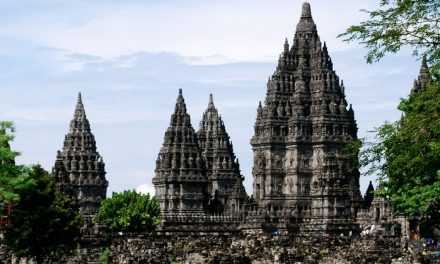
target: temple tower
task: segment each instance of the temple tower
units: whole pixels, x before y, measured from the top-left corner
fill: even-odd
[[[411,93],[417,93],[425,90],[427,85],[430,83],[431,83],[432,79],[427,65],[426,56],[424,56],[422,60],[422,64],[420,69],[418,79],[414,80],[414,84],[412,90],[411,88]]]
[[[233,151],[233,147],[222,119],[213,103],[212,93],[209,98],[208,106],[203,115],[197,135],[199,147],[202,149],[202,157],[206,166],[207,172],[207,176],[209,180],[209,191],[214,197],[216,193],[226,213],[239,213],[242,209],[247,196],[243,184],[243,178],[240,172],[239,164]],[[222,208],[214,208],[210,203],[209,210],[211,212],[223,213]]]
[[[191,124],[190,117],[187,111],[181,89],[180,88],[174,111],[171,117],[170,125],[165,133],[164,142],[158,156],[156,163],[155,177],[153,179],[156,195],[164,215],[176,213],[202,213],[206,210],[208,198],[208,179],[206,175],[206,170],[197,140],[196,134]]]
[[[308,3],[304,3],[291,47],[286,39],[276,69],[267,82],[267,91],[264,105],[258,104],[255,133],[251,140],[254,153],[253,180],[253,197],[260,211],[266,212],[275,223],[300,223],[297,228],[316,230],[339,230],[355,228],[354,221],[358,209],[361,205],[362,199],[359,189],[359,171],[353,167],[355,158],[347,154],[343,147],[357,138],[357,128],[352,107],[347,108],[344,85],[335,72],[325,43],[321,43]]]
[[[99,209],[101,201],[106,198],[106,194],[108,183],[105,177],[105,165],[101,156],[97,151],[95,138],[91,131],[89,122],[87,118],[81,96],[79,92],[76,108],[73,119],[70,124],[70,128],[68,133],[65,138],[62,150],[58,151],[54,167],[53,166],[52,174],[59,185],[61,190],[71,198],[73,207],[78,210],[83,215],[86,220],[91,218]]]

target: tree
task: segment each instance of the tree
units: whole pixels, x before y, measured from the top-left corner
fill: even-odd
[[[413,50],[413,55],[421,57],[426,54],[428,61],[431,65],[432,75],[437,74],[440,69],[440,2],[437,0],[381,0],[380,5],[383,9],[373,10],[375,11],[361,10],[369,15],[370,19],[359,24],[351,26],[343,33],[338,37],[344,37],[345,42],[358,41],[362,44],[369,50],[366,56],[367,63],[371,63],[380,60],[387,53],[395,53],[400,50],[402,46],[410,46]]]
[[[369,168],[366,173],[370,174],[379,173],[382,187],[378,194],[389,195],[393,204],[394,213],[412,215],[426,214],[432,215],[440,210],[440,93],[440,82],[435,82],[427,87],[426,91],[411,94],[409,98],[402,101],[398,107],[404,114],[400,120],[394,123],[387,123],[378,128],[376,132],[376,141],[367,143],[366,147],[361,153],[361,165]]]
[[[431,74],[434,80],[427,86],[425,90],[413,92],[408,99],[403,99],[397,108],[403,112],[402,118],[393,124],[388,122],[376,129],[375,142],[364,142],[364,148],[360,153],[360,166],[368,168],[366,174],[378,174],[382,188],[374,193],[378,195],[388,195],[392,201],[394,213],[409,215],[427,215],[432,224],[439,225],[440,211],[440,66],[440,2],[436,0],[381,0],[380,5],[383,9],[372,11],[362,10],[370,15],[370,19],[347,29],[341,36],[348,42],[357,40],[369,50],[366,58],[368,63],[376,62],[388,53],[395,53],[405,46],[411,47],[415,56],[426,56],[429,61]]]
[[[10,142],[13,140],[14,136],[13,134],[15,130],[13,123],[5,121],[0,121],[0,206],[4,207],[8,203],[19,200],[19,196],[14,190],[16,187],[34,184],[32,180],[28,176],[26,172],[26,168],[24,166],[16,165],[15,163],[15,159],[20,153],[10,150]]]
[[[27,175],[31,179],[33,184],[15,186],[15,192],[19,197],[19,201],[15,203],[11,215],[11,227],[5,231],[4,242],[8,250],[19,257],[26,257],[35,259],[37,263],[42,263],[45,261],[55,261],[72,252],[75,247],[80,236],[80,229],[83,225],[83,221],[80,214],[70,209],[70,201],[60,191],[53,179],[40,165],[35,165],[27,169]]]
[[[150,198],[149,194],[146,195],[138,193],[134,190],[130,191],[127,190],[121,193],[113,193],[111,198],[106,199],[102,201],[100,209],[95,216],[95,221],[102,221],[110,231],[126,231],[130,232],[145,231],[152,231],[160,222],[159,216],[160,214],[160,207],[155,197]]]

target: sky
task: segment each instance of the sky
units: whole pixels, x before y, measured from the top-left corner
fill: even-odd
[[[214,102],[221,115],[234,146],[235,154],[239,158],[248,194],[252,194],[252,166],[253,154],[250,144],[259,101],[264,101],[267,78],[272,74],[286,37],[291,44],[295,29],[300,17],[302,1],[292,0],[210,0],[169,0],[157,1],[125,0],[79,0],[73,1],[51,0],[0,0],[0,120],[12,120],[17,128],[12,148],[22,152],[16,163],[29,164],[40,163],[46,170],[51,171],[73,115],[78,92],[82,93],[85,109],[97,142],[98,151],[103,156],[109,181],[108,194],[128,189],[153,192],[152,178],[154,174],[155,162],[173,111],[179,88],[182,88],[193,127],[197,130],[210,93],[214,95]],[[367,18],[359,9],[371,10],[378,7],[379,0],[334,1],[310,0],[313,15],[321,40],[326,42],[336,72],[345,85],[347,101],[353,105],[359,129],[358,137],[372,136],[369,132],[387,121],[396,121],[402,113],[395,109],[401,98],[407,97],[421,65],[406,49],[371,65],[365,63],[366,50],[355,43],[348,44],[336,37],[347,28]],[[374,177],[361,176],[361,190],[363,194],[368,184]]]

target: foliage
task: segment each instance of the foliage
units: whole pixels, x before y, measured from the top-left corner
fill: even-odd
[[[39,263],[49,260],[56,260],[69,253],[75,247],[80,234],[80,229],[83,223],[80,214],[70,209],[70,201],[64,196],[61,193],[54,181],[40,165],[34,165],[28,169],[28,176],[32,179],[35,184],[24,185],[15,187],[16,192],[20,198],[19,202],[15,203],[11,215],[11,221],[12,227],[6,230],[4,242],[8,250],[12,252],[19,257],[28,257],[33,258]]]
[[[411,94],[409,98],[400,102],[399,109],[405,113],[397,123],[387,123],[377,129],[375,142],[366,143],[366,149],[360,152],[360,165],[368,168],[367,174],[379,173],[382,188],[377,194],[389,195],[393,204],[394,212],[408,215],[425,214],[431,215],[438,214],[440,207],[440,90],[440,82],[434,82],[423,92]]]
[[[15,159],[20,153],[10,150],[10,143],[14,138],[13,134],[15,130],[12,122],[0,121],[0,206],[4,206],[8,203],[12,201],[19,201],[19,196],[14,189],[18,187],[22,187],[28,185],[34,185],[35,183],[28,176],[26,172],[26,168],[15,164]]]
[[[110,260],[110,250],[107,246],[104,251],[100,254],[99,258],[99,262],[104,264],[109,262]]]
[[[432,65],[432,73],[438,73],[440,69],[440,50],[438,47],[440,43],[440,2],[437,0],[381,0],[380,5],[381,9],[371,11],[361,10],[369,15],[370,19],[359,24],[351,26],[342,34],[338,37],[344,37],[344,41],[358,41],[366,47],[369,51],[366,57],[368,63],[380,60],[387,53],[396,53],[402,46],[410,46],[413,50],[413,55],[418,56],[427,55],[428,62]],[[419,50],[424,52],[419,54]]]
[[[98,212],[95,216],[95,221],[101,221],[112,231],[126,231],[130,232],[143,231],[152,231],[160,222],[159,216],[160,214],[160,207],[158,202],[153,196],[151,199],[149,194],[146,195],[138,193],[134,190],[130,191],[127,190],[121,193],[113,193],[111,198],[102,201],[100,210]]]

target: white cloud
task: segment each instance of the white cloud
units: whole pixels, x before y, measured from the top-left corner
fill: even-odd
[[[149,193],[150,195],[154,196],[155,194],[155,190],[151,183],[145,183],[138,186],[137,186],[135,190],[140,193],[145,194]]]
[[[72,52],[111,58],[140,51],[157,52],[165,51],[178,53],[186,57],[193,57],[192,64],[208,64],[238,61],[270,61],[281,51],[285,36],[291,41],[301,10],[302,2],[285,0],[271,1],[257,1],[253,0],[235,1],[230,0],[220,1],[197,1],[191,0],[186,2],[172,1],[139,1],[127,3],[123,2],[98,2],[82,1],[61,4],[48,3],[45,11],[15,10],[18,14],[11,20],[6,20],[8,26],[0,30],[0,35],[30,40],[41,45],[53,47]],[[351,47],[335,37],[349,26],[361,20],[364,16],[358,9],[372,7],[377,1],[335,1],[311,0],[312,12],[323,42],[325,40],[332,51],[345,50]]]

